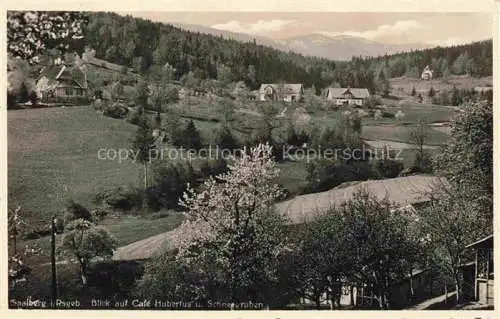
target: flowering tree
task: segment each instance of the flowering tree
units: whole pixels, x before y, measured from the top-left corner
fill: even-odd
[[[77,40],[83,38],[83,33],[82,28],[87,19],[86,14],[82,12],[37,11],[7,11],[7,22],[8,52],[14,56],[22,58],[36,64],[39,60],[38,54],[46,49],[58,49],[64,52],[69,49],[72,43]]]
[[[178,230],[175,243],[179,249],[178,258],[192,265],[206,265],[205,261],[210,260],[211,266],[217,269],[219,283],[227,287],[231,301],[241,301],[262,296],[263,290],[277,280],[277,269],[280,255],[285,249],[283,229],[284,218],[274,211],[274,202],[282,196],[279,186],[274,183],[278,171],[272,158],[272,148],[267,144],[260,144],[247,153],[243,152],[240,157],[235,159],[234,164],[228,166],[229,172],[207,180],[198,194],[190,187],[180,204],[186,208],[187,219]]]

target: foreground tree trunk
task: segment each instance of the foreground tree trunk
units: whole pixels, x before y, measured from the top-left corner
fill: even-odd
[[[87,274],[86,276],[87,270],[87,264],[85,260],[81,259],[79,259],[80,264],[80,268],[82,283],[85,287],[87,283]]]
[[[146,160],[143,164],[144,172],[144,181],[143,179],[144,187],[144,192],[142,200],[142,207],[144,212],[146,211],[147,207],[147,201],[146,197],[147,183],[148,179],[147,178],[147,164]]]
[[[461,274],[457,271],[455,271],[454,277],[455,281],[456,291],[456,303],[457,305],[461,303],[462,301],[462,285],[460,275]]]

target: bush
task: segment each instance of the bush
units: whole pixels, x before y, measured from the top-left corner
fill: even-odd
[[[126,117],[128,113],[128,109],[124,106],[120,104],[116,103],[109,106],[105,106],[104,109],[103,115],[104,113],[104,115],[112,118],[121,119]]]
[[[369,108],[373,108],[377,106],[382,104],[380,97],[371,95],[371,96],[367,98],[365,102],[365,106]]]
[[[67,204],[64,212],[61,219],[62,221],[62,231],[66,226],[67,224],[74,220],[82,219],[90,221],[94,220],[93,219],[93,217],[91,213],[87,208],[80,204],[75,202],[71,199],[70,199]]]
[[[132,188],[117,187],[117,188],[97,194],[94,198],[94,202],[98,204],[105,205],[109,206],[111,208],[118,209],[124,211],[129,211],[136,207],[140,207],[142,204],[142,194],[139,190]]]
[[[400,161],[395,160],[391,159],[380,159],[382,160],[377,160],[374,165],[374,171],[375,175],[379,178],[394,178],[398,176],[402,172],[404,168],[404,164]]]
[[[394,114],[389,112],[383,111],[382,113],[382,117],[384,118],[388,118],[392,119],[396,117],[395,116]]]
[[[87,208],[82,205],[77,203],[72,200],[70,200],[67,205],[66,210],[66,215],[72,219],[70,220],[83,219],[91,221],[92,217],[91,213]]]
[[[137,126],[141,118],[144,113],[144,108],[141,106],[137,106],[134,111],[130,113],[128,119],[127,119],[130,123]]]
[[[306,186],[301,189],[305,193],[309,193],[326,191],[339,185],[345,182],[366,180],[377,177],[369,161],[346,161],[348,162],[325,160],[319,160],[308,164],[307,168],[308,174],[306,178],[308,182]]]
[[[104,220],[109,214],[110,213],[110,209],[107,207],[97,207],[92,210],[92,214],[95,220],[100,221]]]
[[[46,226],[44,227],[31,230],[23,235],[22,238],[22,239],[26,240],[30,240],[37,239],[43,237],[48,236],[51,234],[51,230],[49,226]]]

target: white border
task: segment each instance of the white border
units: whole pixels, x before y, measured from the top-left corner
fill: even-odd
[[[25,9],[36,10],[76,10],[99,11],[133,11],[161,11],[258,12],[376,12],[493,12],[494,64],[494,106],[500,105],[500,92],[497,84],[500,74],[499,27],[500,3],[492,0],[332,0],[249,0],[243,1],[217,0],[184,0],[176,1],[168,0],[153,2],[125,0],[110,0],[74,1],[54,0],[42,2],[35,0],[9,0],[1,4],[0,27],[0,37],[2,48],[0,59],[3,75],[0,79],[1,89],[0,142],[1,149],[0,156],[0,212],[1,216],[0,231],[3,237],[0,242],[0,318],[25,317],[48,318],[87,318],[97,316],[101,318],[150,318],[164,316],[179,318],[261,318],[265,319],[284,318],[332,318],[336,317],[351,318],[438,318],[443,319],[450,318],[498,318],[500,305],[499,299],[500,283],[495,286],[495,311],[219,311],[135,311],[131,310],[117,311],[87,310],[83,311],[43,310],[7,310],[7,222],[7,140],[6,91],[7,81],[6,63],[7,59],[6,48],[6,9],[19,10]],[[496,173],[500,154],[499,129],[494,125],[494,160]],[[495,248],[495,273],[499,273],[499,261],[500,257]],[[494,122],[500,124],[500,112],[494,112]],[[499,194],[495,191],[495,212],[498,208]],[[495,217],[495,233],[499,231],[499,220]],[[500,186],[499,179],[495,177],[495,190]],[[500,238],[496,236],[495,247],[500,247]]]

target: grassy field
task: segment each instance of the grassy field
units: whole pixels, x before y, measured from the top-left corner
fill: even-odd
[[[435,79],[428,81],[423,81],[418,78],[402,77],[389,79],[392,89],[392,94],[396,96],[407,97],[411,97],[412,88],[415,87],[416,92],[421,94],[424,98],[432,86],[436,91],[448,91],[453,89],[453,85],[460,89],[470,89],[476,87],[492,85],[493,81],[492,77],[473,78],[467,75],[452,75],[446,81],[442,79]]]
[[[168,212],[168,214],[164,214],[160,217],[156,218],[138,215],[122,215],[110,216],[98,224],[106,228],[116,241],[118,247],[124,246],[139,240],[169,231],[179,226],[183,219],[182,213],[177,212]],[[46,236],[38,239],[28,240],[21,243],[34,247],[41,248],[42,253],[38,260],[39,264],[49,262],[50,246],[50,237]],[[58,245],[63,236],[56,236]]]
[[[410,143],[410,134],[415,126],[411,125],[400,126],[394,125],[373,125],[371,126],[363,126],[362,131],[362,137],[372,140],[383,140],[399,142]],[[427,131],[427,138],[425,144],[428,145],[435,145],[439,146],[444,144],[448,140],[450,136],[442,131],[429,127]]]
[[[69,108],[58,108],[8,111],[8,161],[9,199],[11,204],[20,203],[24,211],[33,212],[40,216],[51,216],[63,208],[69,197],[85,205],[90,204],[91,199],[99,190],[125,185],[138,185],[142,172],[139,165],[129,161],[119,162],[110,160],[99,160],[97,154],[100,148],[115,149],[128,148],[130,139],[136,131],[135,127],[125,121],[102,116],[89,107],[73,107]]]
[[[71,198],[88,206],[92,197],[98,191],[115,187],[138,185],[141,179],[142,171],[140,165],[127,161],[99,160],[97,155],[98,149],[126,149],[137,128],[125,121],[105,117],[88,107],[40,109],[8,111],[8,162],[9,198],[12,203],[21,202],[24,210],[34,212],[41,216],[51,216],[63,208],[67,199]],[[407,143],[411,125],[423,116],[430,122],[445,122],[453,116],[454,110],[446,107],[427,105],[406,105],[399,108],[389,108],[388,112],[395,112],[401,108],[405,114],[404,124],[393,119],[383,119],[363,118],[363,137],[372,140],[380,139]],[[339,118],[343,116],[343,110],[323,110],[310,114],[311,124],[320,128],[335,125]],[[247,114],[237,114],[232,124],[240,139],[245,137],[256,127],[258,119],[254,116]],[[287,164],[283,168],[284,182],[293,188],[304,175],[303,170],[295,168],[290,170],[287,166],[299,166],[295,163]],[[206,142],[210,142],[213,133],[220,124],[214,121],[194,120]],[[448,135],[441,130],[430,128],[428,144],[437,145],[444,143]],[[278,121],[282,127],[285,120]]]

